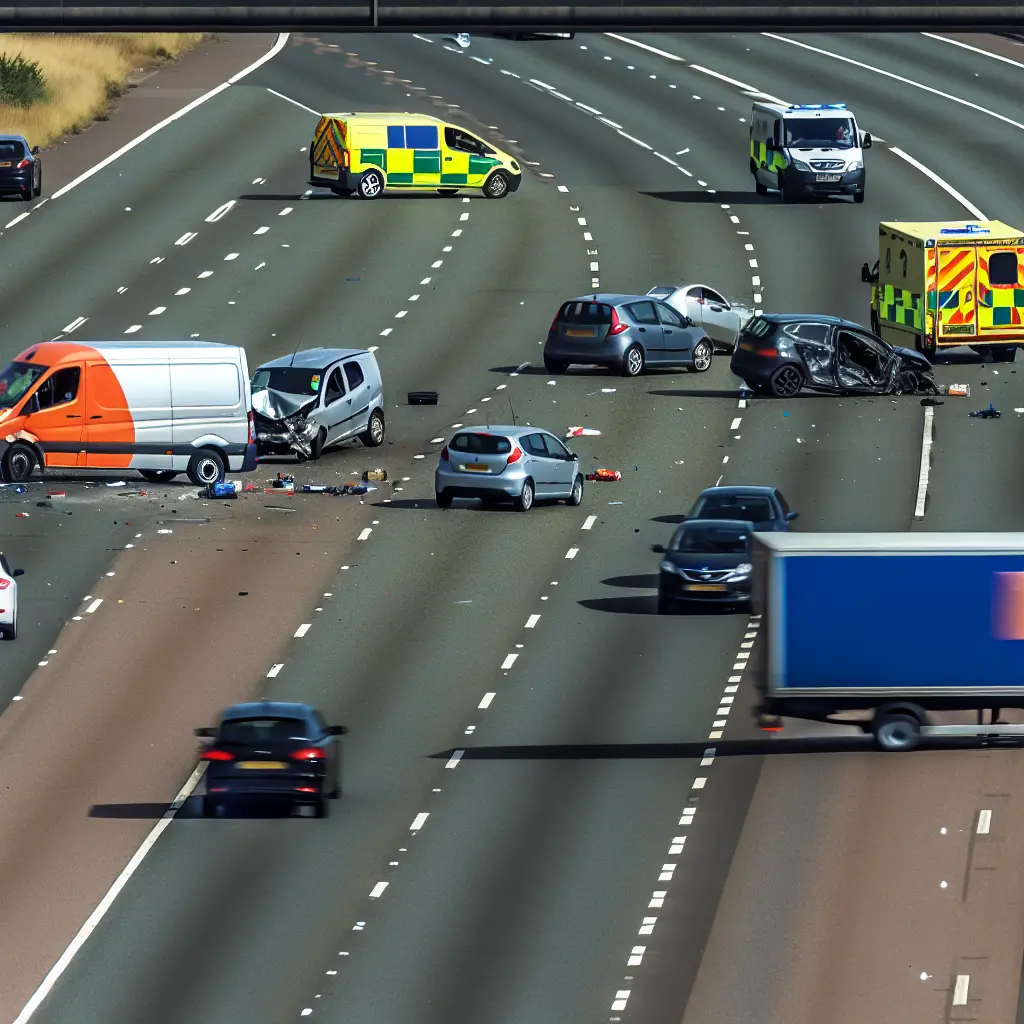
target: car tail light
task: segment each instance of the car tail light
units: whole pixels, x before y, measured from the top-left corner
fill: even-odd
[[[440,455],[441,461],[448,462],[449,460],[449,450],[446,444],[442,449]]]
[[[510,465],[522,458],[523,452],[517,445],[508,457],[505,465]]]
[[[234,755],[226,751],[213,748],[204,751],[200,756],[200,760],[211,761],[231,761],[235,760]]]
[[[17,169],[23,169],[30,166],[31,162],[28,158],[24,158],[16,165]]]
[[[778,351],[777,348],[771,347],[761,348],[756,349],[756,355],[764,357],[773,357],[778,355]]]
[[[323,749],[318,747],[313,747],[309,748],[305,748],[295,752],[291,755],[292,759],[309,761],[316,760],[320,760],[325,758],[325,753]]]
[[[297,792],[304,793],[309,793],[311,794],[316,792],[315,787],[307,787],[303,786],[301,787],[297,787]]]
[[[549,332],[553,332],[557,329],[561,313],[561,309],[556,313],[549,329]]]
[[[10,585],[11,581],[5,578],[0,578],[0,591],[6,591]]]
[[[254,422],[254,416],[251,409],[248,414],[248,443],[253,445],[256,441],[256,436]]]
[[[611,326],[609,331],[609,335],[617,335],[627,330],[629,325],[619,319],[617,312],[613,306],[611,314]]]

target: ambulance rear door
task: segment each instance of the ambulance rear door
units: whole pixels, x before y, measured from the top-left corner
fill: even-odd
[[[1024,264],[1024,247],[1004,243],[987,245],[978,249],[977,274],[979,341],[987,336],[995,340],[1011,336],[1024,337],[1024,282],[1022,272]]]
[[[937,344],[963,344],[962,339],[977,335],[977,263],[978,249],[971,245],[953,244],[946,246],[938,243],[935,267],[938,314],[937,333]]]

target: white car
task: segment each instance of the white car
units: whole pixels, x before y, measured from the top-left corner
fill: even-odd
[[[686,283],[680,285],[656,286],[646,294],[657,298],[671,306],[678,312],[688,317],[705,331],[715,344],[716,348],[731,352],[735,347],[738,335],[743,325],[752,314],[752,310],[741,303],[727,300],[718,292],[704,285],[693,283]]]
[[[16,569],[12,570],[8,561],[4,554],[0,551],[0,638],[7,640],[15,640],[17,633],[17,612],[18,608],[17,593],[18,588],[16,578],[24,574],[24,569]]]

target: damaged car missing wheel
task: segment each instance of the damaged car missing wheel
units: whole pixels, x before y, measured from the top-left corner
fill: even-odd
[[[294,455],[300,461],[318,459],[325,448],[358,438],[366,447],[379,447],[385,440],[384,403],[380,370],[374,355],[368,350],[317,348],[301,351],[263,364],[255,371],[252,381],[252,399],[257,448],[259,456]]]
[[[764,314],[748,320],[740,334],[730,364],[731,371],[754,391],[778,397],[792,397],[805,388],[824,393],[877,395],[910,394],[938,394],[931,364],[922,354],[906,348],[894,347],[855,323],[834,317],[802,314]]]

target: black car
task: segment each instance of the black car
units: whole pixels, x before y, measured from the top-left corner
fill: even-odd
[[[739,335],[730,365],[731,372],[741,378],[753,391],[791,398],[805,387],[822,392],[841,394],[862,394],[937,393],[931,365],[925,356],[910,349],[892,346],[862,327],[850,321],[823,315],[795,314],[762,314],[747,321]]]
[[[798,513],[792,510],[779,490],[775,487],[747,485],[710,486],[701,492],[689,513],[683,517],[684,521],[701,520],[730,520],[753,524],[752,529],[761,532],[788,532],[792,521],[798,517]]]
[[[685,522],[678,527],[668,546],[657,544],[651,550],[664,556],[660,564],[658,592],[658,614],[670,614],[680,603],[691,601],[708,601],[726,604],[746,602],[750,596],[750,575],[752,571],[750,542],[755,523],[721,519],[706,519]]]
[[[318,818],[327,817],[328,800],[341,796],[341,750],[337,738],[348,731],[342,726],[327,726],[317,710],[304,704],[262,701],[235,705],[222,713],[219,726],[196,728],[195,735],[214,740],[201,751],[201,759],[207,763],[204,815],[209,817],[221,815],[232,800],[258,798],[284,800],[294,806],[312,806]]]
[[[42,165],[38,147],[30,147],[24,137],[16,135],[0,135],[0,196],[19,195],[27,202],[39,197],[42,191]]]

